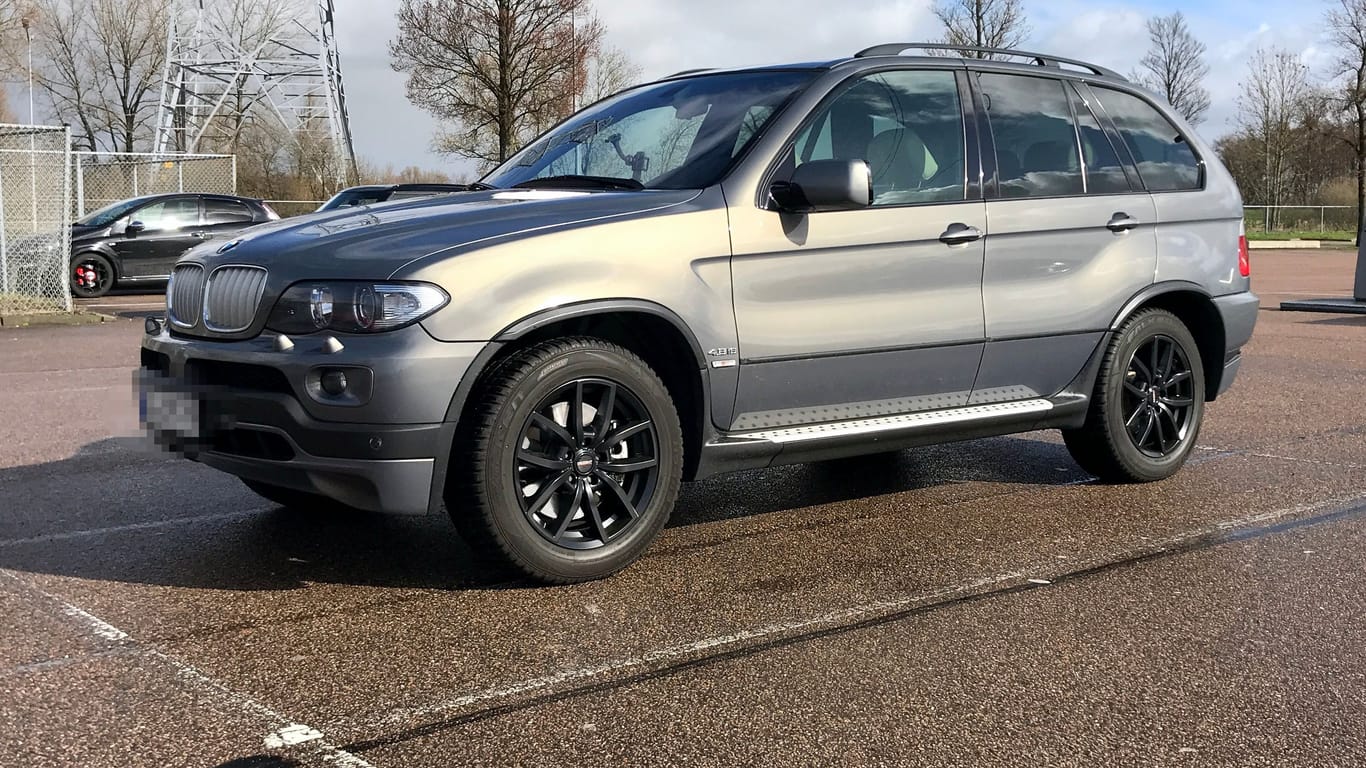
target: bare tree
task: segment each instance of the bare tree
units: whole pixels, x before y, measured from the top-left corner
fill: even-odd
[[[134,152],[139,142],[148,137],[154,128],[160,82],[166,55],[164,34],[171,9],[167,0],[96,0],[91,21],[96,49],[92,51],[101,93],[97,106],[103,113],[100,121],[106,128],[108,146],[119,151]]]
[[[24,39],[21,22],[22,8],[16,0],[0,0],[0,61],[8,62],[17,61],[19,57],[16,50]],[[9,104],[6,83],[0,82],[0,123],[11,123],[16,121]]]
[[[35,87],[43,93],[53,117],[72,126],[74,143],[90,150],[136,151],[150,136],[157,106],[156,95],[165,55],[165,29],[170,7],[169,0],[34,0]],[[6,60],[17,65],[14,54]]]
[[[1308,71],[1297,55],[1289,51],[1274,48],[1257,50],[1250,62],[1250,69],[1238,101],[1238,124],[1245,137],[1255,140],[1261,151],[1261,182],[1255,193],[1263,204],[1280,205],[1294,169],[1291,163],[1294,148],[1301,138],[1299,129],[1304,121],[1306,105],[1312,94],[1308,81]]]
[[[945,27],[944,42],[950,45],[995,48],[1019,48],[1030,32],[1024,13],[1022,0],[941,0],[935,4],[934,13]],[[990,54],[963,49],[962,54],[967,57],[984,58],[995,58]]]
[[[1201,122],[1210,105],[1210,93],[1202,84],[1211,69],[1203,58],[1207,50],[1205,45],[1192,34],[1182,13],[1177,11],[1170,15],[1150,18],[1146,23],[1151,46],[1140,63],[1140,69],[1133,78],[1150,89],[1164,96],[1175,109],[1194,125]]]
[[[635,84],[641,74],[641,68],[631,60],[626,52],[616,47],[605,47],[589,62],[587,83],[583,101],[589,103],[608,97]]]
[[[587,86],[587,63],[597,55],[603,28],[592,13],[590,0],[402,0],[398,13],[399,36],[390,43],[391,67],[406,74],[408,99],[439,118],[456,123],[452,130],[437,138],[437,149],[492,165],[505,160],[539,132],[569,112]]]
[[[1342,134],[1344,140],[1352,150],[1355,158],[1356,195],[1357,205],[1357,241],[1361,242],[1362,228],[1361,215],[1366,212],[1366,0],[1338,0],[1337,5],[1329,10],[1326,20],[1330,38],[1339,51],[1336,66],[1337,83],[1329,102],[1349,123],[1350,129]]]

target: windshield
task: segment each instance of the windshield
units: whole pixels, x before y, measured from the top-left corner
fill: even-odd
[[[382,202],[388,199],[392,193],[391,188],[382,188],[378,189],[348,189],[340,191],[316,210],[320,212],[332,210],[344,207],[367,205]]]
[[[634,89],[589,107],[548,132],[485,177],[483,181],[496,187],[546,185],[559,181],[568,187],[578,183],[602,187],[607,180],[623,181],[611,188],[688,189],[714,185],[787,101],[816,76],[812,71],[764,71],[703,76],[654,84]]]
[[[76,225],[102,227],[107,226],[118,220],[145,201],[144,197],[131,200],[120,201],[90,213],[74,222]]]

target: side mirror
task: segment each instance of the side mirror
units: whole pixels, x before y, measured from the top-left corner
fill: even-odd
[[[770,189],[770,195],[781,210],[794,212],[811,212],[848,210],[866,207],[872,202],[872,183],[870,167],[864,160],[817,160],[805,163],[797,167],[790,181],[775,182]]]
[[[137,220],[133,220],[128,223],[125,228],[125,233],[134,236],[144,231],[146,227],[144,223]]]

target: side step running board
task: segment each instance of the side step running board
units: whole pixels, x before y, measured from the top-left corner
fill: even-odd
[[[782,444],[829,440],[853,436],[875,436],[879,434],[942,426],[965,422],[990,421],[999,418],[1014,418],[1053,411],[1054,403],[1040,398],[1013,402],[989,404],[864,419],[727,434],[727,439],[741,441],[754,440]]]

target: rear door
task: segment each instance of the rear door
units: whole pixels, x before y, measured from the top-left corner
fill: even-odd
[[[228,198],[206,197],[204,199],[204,222],[200,229],[203,239],[228,240],[238,231],[255,223],[255,216],[251,208],[241,201]]]
[[[992,232],[986,244],[983,299],[987,343],[972,398],[974,404],[1048,396],[1058,393],[1080,372],[1124,301],[1152,282],[1156,266],[1155,207],[1096,116],[1068,79],[983,71],[972,74],[983,105],[991,145],[983,154],[995,158],[996,178],[988,185],[987,216]]]

